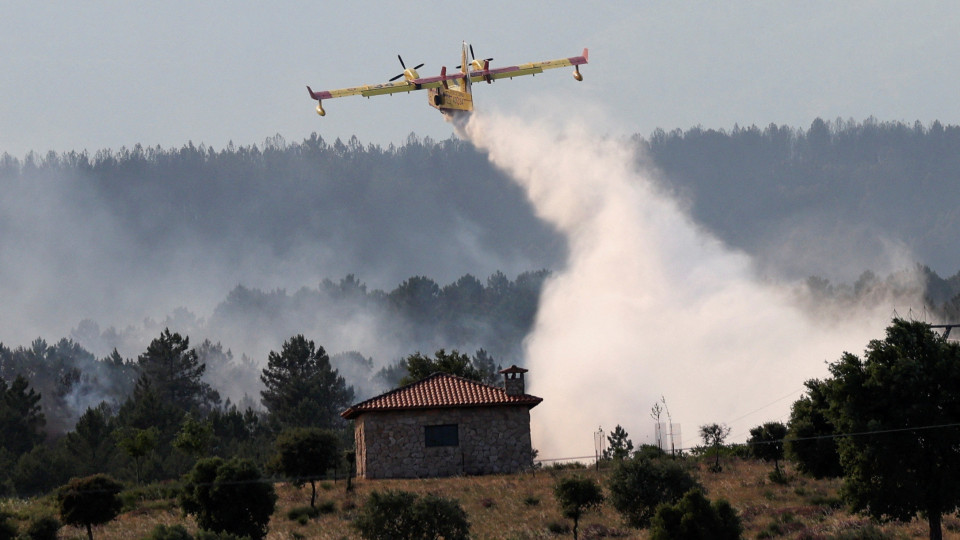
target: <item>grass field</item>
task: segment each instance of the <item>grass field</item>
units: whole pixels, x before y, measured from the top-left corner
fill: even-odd
[[[298,521],[287,516],[290,509],[309,505],[309,486],[299,490],[286,484],[276,485],[279,500],[270,524],[269,539],[347,539],[360,538],[349,525],[368,494],[374,490],[404,490],[419,493],[431,493],[459,500],[470,518],[472,537],[479,539],[522,539],[571,537],[569,520],[562,517],[552,491],[557,480],[567,475],[579,474],[603,481],[606,471],[544,469],[534,473],[437,479],[354,481],[355,489],[347,494],[344,482],[324,482],[319,490],[318,505],[326,509],[316,518]],[[843,508],[838,496],[839,480],[817,480],[801,477],[787,469],[789,483],[776,485],[767,478],[771,465],[730,458],[720,473],[707,472],[706,466],[695,467],[695,474],[705,487],[709,498],[725,498],[737,509],[744,523],[744,538],[872,538],[928,538],[926,522],[915,520],[909,523],[877,525],[864,517],[852,515]],[[184,524],[192,533],[197,528],[191,518],[182,516],[173,498],[143,497],[109,525],[94,530],[96,540],[141,539],[157,524]],[[581,523],[581,538],[645,538],[647,533],[626,527],[617,512],[608,503],[598,511],[587,515]],[[37,499],[1,501],[0,509],[13,514],[13,522],[24,532],[31,519],[56,512],[51,497]],[[953,514],[944,518],[944,538],[960,538],[960,519]],[[65,526],[60,532],[60,538],[86,539],[85,530]]]

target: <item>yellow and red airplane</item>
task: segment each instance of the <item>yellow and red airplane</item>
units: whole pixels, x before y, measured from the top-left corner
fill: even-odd
[[[401,65],[404,69],[403,73],[382,84],[360,86],[342,89],[316,92],[307,86],[311,98],[317,100],[316,112],[322,117],[326,114],[321,100],[357,95],[368,97],[379,95],[420,90],[428,90],[428,103],[439,110],[446,116],[451,116],[461,113],[467,113],[473,110],[471,83],[485,81],[491,84],[494,80],[527,75],[536,75],[548,69],[570,66],[575,68],[573,75],[576,80],[583,81],[579,66],[588,63],[588,51],[585,47],[581,56],[490,69],[491,58],[479,60],[474,57],[472,45],[462,45],[460,71],[448,75],[446,66],[442,66],[440,76],[421,78],[416,70],[424,65],[420,64],[412,68],[406,68],[402,58],[398,55]],[[467,62],[468,46],[471,60]],[[396,81],[402,77],[403,81]]]

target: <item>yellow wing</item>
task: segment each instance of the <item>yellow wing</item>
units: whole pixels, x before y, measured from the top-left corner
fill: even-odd
[[[535,62],[493,69],[486,69],[478,71],[470,71],[470,77],[472,82],[489,81],[528,75],[535,75],[541,73],[545,70],[563,67],[576,66],[588,63],[588,49],[585,48],[581,56],[564,58],[539,62]],[[576,74],[579,75],[578,67]]]
[[[415,81],[402,81],[372,85],[367,85],[333,90],[314,92],[308,87],[311,97],[318,100],[360,95],[366,97],[404,92],[408,92],[441,86],[442,81],[418,83],[415,79]]]

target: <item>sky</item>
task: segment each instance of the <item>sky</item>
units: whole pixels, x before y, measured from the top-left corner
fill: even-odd
[[[398,53],[410,64],[426,63],[419,73],[426,77],[458,64],[460,42],[470,41],[480,57],[494,57],[493,67],[579,55],[584,47],[590,48],[590,65],[583,66],[584,82],[578,84],[565,69],[477,87],[476,106],[520,116],[550,107],[591,118],[605,135],[649,134],[655,129],[722,128],[773,123],[805,128],[817,117],[960,123],[959,73],[954,64],[960,53],[960,4],[949,2],[584,2],[435,1],[371,2],[111,2],[94,0],[89,2],[3,2],[0,7],[0,152],[20,158],[31,150],[37,153],[129,148],[135,145],[179,147],[190,142],[212,146],[259,144],[277,134],[294,143],[316,132],[329,142],[357,136],[363,144],[403,144],[411,133],[443,141],[454,132],[426,102],[425,92],[368,98],[356,96],[324,102],[327,117],[318,116],[304,86],[320,90],[383,82],[400,72]]]

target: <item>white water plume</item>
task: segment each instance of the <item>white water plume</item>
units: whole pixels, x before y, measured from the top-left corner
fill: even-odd
[[[787,421],[790,404],[802,394],[804,380],[826,376],[826,362],[837,360],[844,351],[860,353],[870,339],[880,337],[893,312],[890,304],[828,321],[798,307],[790,288],[758,279],[751,258],[727,247],[698,226],[638,168],[635,152],[627,144],[592,135],[584,125],[547,126],[509,117],[475,114],[464,130],[471,141],[525,189],[540,218],[554,225],[567,237],[570,255],[565,268],[555,273],[543,292],[534,330],[525,342],[529,392],[545,399],[532,413],[533,443],[544,459],[593,456],[595,432],[600,425],[609,433],[617,423],[625,427],[636,444],[653,442],[652,406],[664,395],[674,423],[681,424],[683,448],[698,444],[698,426],[724,422],[733,428],[731,440],[745,440],[750,428],[769,420]]]

